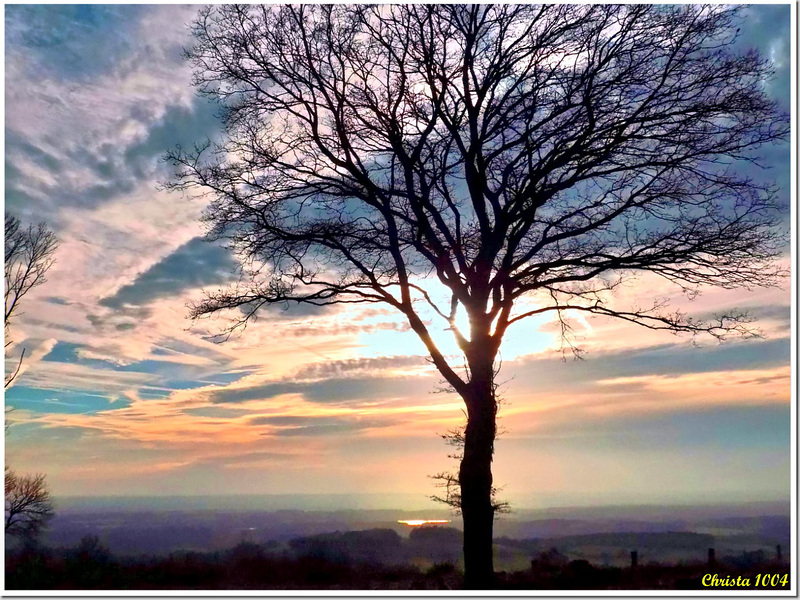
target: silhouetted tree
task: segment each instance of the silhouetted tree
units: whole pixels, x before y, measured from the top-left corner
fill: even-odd
[[[58,244],[55,234],[43,223],[25,228],[17,217],[5,214],[5,259],[4,268],[5,282],[4,297],[5,301],[4,324],[6,338],[5,345],[6,350],[12,342],[9,338],[9,326],[12,318],[18,309],[20,300],[32,289],[46,282],[45,275],[54,262],[53,256]],[[15,370],[5,377],[5,387],[9,386],[19,373],[25,353],[23,348]]]
[[[45,483],[45,476],[41,474],[19,476],[6,467],[5,474],[5,533],[23,538],[35,538],[54,513],[54,503]]]
[[[4,315],[5,345],[6,350],[11,344],[9,328],[13,316],[18,312],[20,300],[32,289],[46,282],[45,274],[54,262],[53,256],[58,244],[55,234],[43,223],[25,228],[17,217],[5,214],[5,260],[4,267],[5,287],[4,291],[5,307]],[[18,475],[6,466],[5,473],[5,533],[24,538],[35,538],[53,513],[53,502],[45,483],[45,476],[41,474],[31,475]],[[6,388],[13,382],[19,373],[26,352],[23,348],[14,371],[5,377],[4,384]],[[5,432],[10,425],[7,417],[12,410],[7,404],[5,410]]]
[[[240,325],[266,304],[382,303],[398,310],[425,345],[437,370],[465,402],[468,419],[459,474],[467,587],[492,586],[492,459],[496,429],[495,367],[504,333],[527,317],[551,313],[560,318],[571,311],[615,317],[653,329],[706,334],[751,333],[746,315],[736,312],[696,321],[655,301],[650,307],[616,307],[607,296],[628,276],[642,271],[657,274],[693,295],[704,286],[732,287],[773,285],[781,274],[774,261],[782,247],[774,189],[746,177],[741,168],[761,145],[787,137],[789,120],[762,91],[772,66],[756,52],[733,52],[738,8],[668,5],[412,5],[216,6],[202,10],[193,25],[194,45],[188,52],[200,92],[222,103],[226,141],[169,154],[179,171],[172,188],[204,188],[213,197],[205,216],[213,238],[227,238],[244,260],[240,285],[211,294],[192,311],[195,317],[226,309],[241,309]],[[446,357],[436,343],[431,314],[449,328],[464,357]],[[460,311],[468,317],[469,331],[460,331],[455,320]]]

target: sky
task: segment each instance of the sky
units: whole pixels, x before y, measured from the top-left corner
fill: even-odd
[[[6,403],[14,407],[5,445],[7,463],[20,472],[44,472],[54,496],[152,496],[237,494],[396,494],[433,508],[427,497],[437,491],[430,476],[456,467],[441,436],[463,423],[462,401],[438,390],[442,383],[425,358],[424,347],[395,313],[373,307],[343,307],[314,311],[272,309],[221,344],[213,340],[228,322],[223,317],[191,323],[186,304],[234,280],[235,259],[226,249],[203,239],[203,198],[163,191],[158,185],[170,176],[161,158],[166,149],[221,135],[214,107],[196,95],[181,50],[190,44],[187,26],[198,9],[183,5],[6,5],[5,10],[5,206],[27,223],[45,221],[61,241],[47,282],[27,295],[11,330],[10,369],[22,348],[27,350],[21,374],[6,392]],[[562,355],[556,323],[530,320],[509,333],[502,350],[500,425],[493,472],[502,497],[518,507],[648,503],[694,503],[789,499],[790,489],[790,281],[781,288],[724,291],[709,289],[691,303],[662,281],[642,278],[621,293],[629,299],[671,297],[675,306],[700,314],[739,307],[758,317],[763,338],[727,342],[679,337],[601,318],[575,321],[583,361]],[[738,43],[743,50],[754,46],[773,61],[777,75],[765,89],[789,110],[790,6],[751,6]],[[789,207],[789,146],[784,144],[764,149],[763,161]]]

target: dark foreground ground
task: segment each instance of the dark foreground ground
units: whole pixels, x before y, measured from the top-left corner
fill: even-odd
[[[377,564],[319,551],[319,547],[296,547],[291,551],[270,549],[261,545],[244,543],[230,550],[206,553],[178,552],[159,557],[115,557],[94,538],[88,537],[75,547],[58,549],[30,547],[9,552],[6,558],[6,586],[8,590],[35,589],[67,590],[71,589],[118,590],[286,590],[290,589],[379,590],[456,590],[462,588],[462,572],[451,562],[440,562],[426,568],[409,564]],[[653,563],[624,568],[597,566],[585,560],[571,560],[554,549],[537,554],[528,569],[497,573],[496,590],[634,589],[657,590],[707,590],[730,591],[735,589],[790,590],[789,565],[785,560],[751,557],[746,565],[742,561],[694,562],[672,565]]]

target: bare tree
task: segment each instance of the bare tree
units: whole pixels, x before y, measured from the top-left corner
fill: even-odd
[[[5,214],[5,262],[4,266],[5,282],[4,296],[5,300],[4,324],[6,340],[4,348],[8,349],[12,342],[9,338],[9,328],[12,317],[18,312],[19,302],[30,290],[46,282],[45,275],[54,262],[53,256],[58,244],[56,236],[44,223],[24,228],[17,217]],[[5,377],[5,387],[9,386],[18,375],[24,358],[25,348],[21,353],[15,370]]]
[[[5,534],[26,538],[35,537],[47,523],[54,513],[54,504],[45,482],[45,475],[41,474],[19,476],[6,467],[5,476]]]
[[[739,9],[721,6],[593,5],[216,6],[202,10],[193,25],[194,45],[188,52],[200,93],[221,102],[226,140],[169,154],[179,173],[170,187],[206,189],[212,199],[205,216],[212,238],[227,238],[244,259],[239,285],[210,294],[192,310],[194,317],[239,308],[241,325],[268,303],[383,303],[399,311],[425,345],[436,368],[465,403],[468,417],[458,478],[463,519],[466,586],[483,588],[492,586],[492,459],[496,429],[495,367],[505,331],[530,316],[551,313],[562,321],[571,312],[615,317],[653,329],[717,336],[752,334],[746,314],[734,312],[699,321],[654,301],[653,306],[618,306],[609,295],[627,277],[642,271],[661,276],[693,296],[705,286],[728,288],[774,285],[782,274],[775,260],[785,244],[774,188],[744,176],[741,166],[755,162],[757,148],[788,136],[788,118],[762,90],[772,66],[755,51],[733,51]],[[446,327],[464,356],[445,356],[434,338]],[[470,330],[459,330],[456,315],[466,314]]]

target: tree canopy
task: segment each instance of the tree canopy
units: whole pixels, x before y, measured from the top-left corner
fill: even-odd
[[[5,534],[26,538],[31,538],[36,536],[54,514],[54,503],[45,483],[45,478],[44,474],[28,475],[18,475],[6,467],[5,474]]]
[[[211,293],[193,308],[194,317],[225,309],[241,309],[241,324],[269,303],[384,303],[400,311],[426,347],[441,376],[466,400],[468,419],[459,480],[467,550],[471,543],[470,514],[491,514],[491,462],[495,432],[495,363],[506,329],[532,315],[574,311],[620,318],[654,329],[715,335],[750,332],[747,315],[735,311],[699,321],[656,301],[647,306],[618,306],[610,294],[629,276],[644,272],[665,278],[691,296],[707,285],[725,288],[774,285],[783,274],[776,261],[785,246],[775,188],[746,175],[760,148],[788,136],[788,118],[763,91],[772,65],[755,51],[734,52],[740,7],[684,5],[413,5],[214,6],[201,11],[193,26],[194,44],[187,52],[200,93],[221,102],[225,140],[169,154],[179,173],[171,187],[206,189],[212,197],[206,215],[212,237],[228,238],[244,262],[240,285]],[[455,360],[444,355],[431,334],[437,325],[423,315],[423,306],[451,331],[464,356]],[[484,558],[491,565],[491,522],[482,526]],[[456,318],[463,309],[470,331],[459,330]]]
[[[13,343],[10,339],[10,324],[14,315],[18,312],[20,300],[32,289],[46,282],[45,275],[54,262],[53,256],[58,245],[56,235],[43,223],[25,228],[16,216],[5,214],[5,234],[4,291],[5,307],[4,311],[5,349]],[[9,386],[19,373],[24,356],[24,348],[15,370],[5,377],[5,387]]]

